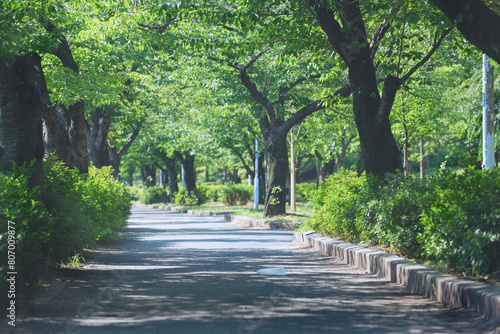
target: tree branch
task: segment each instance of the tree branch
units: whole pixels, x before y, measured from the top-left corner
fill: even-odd
[[[280,100],[282,99],[284,94],[285,94],[294,88],[298,85],[307,80],[310,79],[320,78],[321,76],[321,74],[315,74],[317,75],[312,75],[298,79],[294,82],[285,87],[280,87],[279,91],[279,95],[278,102],[280,102],[280,104],[282,104]]]
[[[407,80],[422,66],[428,61],[440,46],[442,43],[444,39],[453,29],[454,28],[450,28],[446,30],[445,30],[443,34],[438,38],[437,39],[438,33],[437,31],[434,38],[434,41],[433,46],[431,49],[424,58],[420,60],[417,64],[410,69],[409,72],[400,79],[400,84],[404,83]]]
[[[318,100],[307,105],[298,111],[285,121],[281,128],[282,131],[287,132],[296,124],[297,124],[305,118],[315,112],[324,109],[325,107],[324,101],[331,98],[335,97],[336,98],[340,96],[343,97],[348,97],[352,92],[351,88],[347,83],[345,86],[338,90],[332,95],[326,98]]]
[[[175,17],[174,19],[169,22],[164,24],[160,26],[153,26],[145,24],[139,23],[137,24],[141,27],[148,29],[156,30],[160,33],[163,33],[171,24],[180,20],[179,18]]]
[[[240,70],[245,71],[257,60],[266,52],[271,48],[268,46],[266,46],[266,47],[249,61],[245,66],[241,65],[240,66]]]
[[[385,36],[389,30],[392,25],[392,20],[387,20],[387,17],[381,25],[380,25],[371,42],[370,43],[370,49],[371,59],[373,60],[375,57],[377,50],[378,52],[379,43]],[[389,16],[395,14],[399,12],[399,7],[392,7],[389,12],[388,14]]]
[[[140,122],[137,126],[136,128],[132,127],[132,131],[133,131],[128,140],[126,144],[120,151],[117,156],[119,161],[125,155],[130,148],[137,137],[142,127],[142,122]]]

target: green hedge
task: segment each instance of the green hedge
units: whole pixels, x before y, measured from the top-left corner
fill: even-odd
[[[300,183],[296,184],[296,201],[301,202],[307,202],[311,200],[313,195],[316,191],[317,187],[317,183]]]
[[[223,203],[231,205],[237,205],[235,204],[245,205],[252,198],[253,194],[253,186],[249,186],[244,184],[228,184],[223,186],[220,192],[221,198],[220,198]]]
[[[105,167],[100,169],[90,166],[88,174],[84,175],[75,170],[71,170],[50,156],[44,163],[44,184],[43,195],[36,189],[29,189],[25,168],[16,168],[11,172],[0,175],[0,248],[0,286],[3,292],[7,267],[7,256],[9,238],[8,221],[15,223],[15,231],[17,280],[27,282],[36,282],[47,268],[66,261],[84,248],[99,241],[111,241],[117,239],[125,226],[130,212],[130,198],[124,187],[112,177],[112,169]]]
[[[391,245],[394,249],[408,257],[429,260],[459,271],[471,274],[485,274],[500,270],[500,171],[477,171],[468,166],[461,174],[448,169],[443,169],[431,177],[421,179],[411,176],[394,175],[384,178],[362,175],[358,177],[355,172],[345,171],[334,175],[325,181],[314,195],[312,201],[315,209],[311,223],[315,231],[355,242],[364,241]]]
[[[146,204],[163,203],[164,199],[164,195],[165,189],[161,186],[153,186],[145,188],[144,188],[142,192],[139,194],[139,199],[141,203]]]

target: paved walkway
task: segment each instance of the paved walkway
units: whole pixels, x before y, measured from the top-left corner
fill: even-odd
[[[291,244],[294,235],[288,231],[244,229],[215,217],[195,217],[156,210],[134,209],[126,234],[127,238],[112,246],[100,248],[96,257],[61,285],[48,303],[24,312],[32,314],[19,320],[13,333],[218,333],[222,334],[261,333],[482,333],[480,320],[472,314],[461,311],[444,309],[438,303],[410,294],[400,287],[367,274],[363,271],[332,260]],[[278,266],[286,268],[286,276],[263,276],[256,273],[258,269]]]

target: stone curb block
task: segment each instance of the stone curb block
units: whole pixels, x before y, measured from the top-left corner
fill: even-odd
[[[314,231],[295,233],[295,243],[306,245],[311,247],[323,254],[344,260],[349,264],[366,270],[370,273],[389,280],[394,283],[402,284],[412,292],[427,297],[436,299],[449,307],[458,307],[472,309],[484,316],[485,320],[500,324],[500,288],[486,284],[465,280],[430,269],[394,255],[379,251],[353,245],[349,243],[332,239],[318,234]]]
[[[264,219],[257,219],[241,216],[232,216],[230,221],[235,223],[243,227],[251,228],[272,229],[290,230],[294,230],[299,223],[289,222],[269,222]]]
[[[217,215],[224,216],[224,221],[228,222],[232,222],[237,224],[243,227],[252,228],[271,229],[290,230],[294,230],[296,226],[300,224],[295,222],[268,222],[264,219],[258,219],[241,216],[234,216],[232,212],[222,211],[205,211],[187,210],[180,207],[172,207],[165,205],[149,205],[138,203],[134,203],[133,206],[151,209],[158,209],[162,210],[188,214],[188,215],[205,216],[213,216]]]

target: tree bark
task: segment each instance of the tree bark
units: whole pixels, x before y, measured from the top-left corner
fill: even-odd
[[[4,59],[0,58],[0,171],[10,171],[15,164],[19,166],[26,162],[35,161],[28,171],[29,175],[29,186],[38,187],[43,191],[43,158],[44,152],[42,134],[42,124],[41,111],[44,107],[39,94],[35,86],[36,82],[37,72],[41,71],[41,57],[35,53],[14,57],[8,66]]]
[[[133,164],[132,163],[129,167],[128,176],[128,180],[129,186],[133,186],[134,178],[133,179],[135,168]]]
[[[480,49],[490,57],[500,64],[500,34],[497,33],[500,31],[500,17],[480,0],[438,0],[437,4],[439,8],[455,25],[465,38]]]
[[[184,176],[186,191],[189,193],[193,193],[197,196],[196,180],[195,163],[194,165],[195,159],[195,155],[187,154],[186,153],[184,157],[179,151],[175,151],[174,153],[177,158],[181,163],[184,169]]]
[[[143,182],[143,184],[145,188],[149,187],[157,185],[156,184],[156,167],[155,167],[151,165],[142,165],[141,168],[141,175]]]
[[[264,141],[267,147],[268,156],[269,174],[264,211],[264,217],[270,217],[278,215],[282,215],[286,213],[286,186],[288,171],[288,165],[287,132],[272,131],[268,127],[267,129],[263,129]]]
[[[71,162],[69,167],[74,168],[78,168],[80,172],[84,174],[88,172],[89,159],[88,158],[86,134],[87,123],[84,115],[85,109],[84,101],[82,100],[66,108],[66,119],[68,126],[68,135],[72,150],[71,155]],[[77,74],[79,73],[79,69],[78,65],[74,59],[72,52],[65,36],[59,35],[59,45],[51,49],[51,53],[61,60],[63,66],[70,69]],[[53,32],[57,29],[54,26],[50,25],[46,27],[47,31]]]
[[[406,81],[415,71],[428,61],[451,30],[444,31],[441,35],[436,33],[433,46],[427,54],[401,78],[388,75],[385,80],[381,97],[377,84],[377,76],[373,59],[375,52],[370,46],[358,0],[337,0],[339,13],[338,17],[342,25],[336,20],[336,15],[330,7],[328,1],[321,1],[309,0],[309,4],[315,13],[321,27],[326,34],[330,43],[348,67],[349,71],[349,85],[353,93],[353,110],[361,144],[362,156],[367,172],[377,175],[382,175],[402,169],[402,161],[400,153],[392,133],[389,118],[395,97],[402,83]]]
[[[95,167],[100,168],[104,166],[111,166],[112,164],[111,148],[108,142],[108,136],[111,123],[111,117],[115,110],[115,104],[111,104],[104,110],[97,108],[93,108],[90,114],[90,117],[88,125],[87,146],[88,148],[89,160],[93,163]]]
[[[170,194],[172,195],[178,192],[179,191],[178,187],[177,178],[176,163],[176,159],[174,158],[169,157],[163,153],[158,150],[157,149],[157,153],[164,164],[165,165],[165,169],[168,175],[168,185]]]

